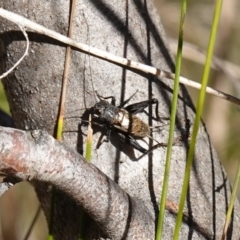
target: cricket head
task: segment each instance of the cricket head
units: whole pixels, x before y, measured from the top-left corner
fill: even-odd
[[[114,106],[112,105],[108,102],[104,100],[101,100],[95,104],[93,108],[93,114],[94,116],[99,118],[100,121],[107,122],[111,124],[113,121],[115,116],[118,109]]]
[[[95,104],[93,108],[93,112],[96,117],[102,116],[101,115],[105,112],[109,105],[109,103],[107,101],[101,100]]]

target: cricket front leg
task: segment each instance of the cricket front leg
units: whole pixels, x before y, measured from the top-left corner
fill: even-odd
[[[110,99],[111,99],[111,105],[116,106],[116,100],[114,96],[102,97],[104,96],[99,95],[97,91],[95,91],[96,94],[99,99],[101,100],[105,99],[103,100]]]
[[[112,130],[111,126],[105,125],[101,125],[105,127],[107,132],[106,131],[106,137],[104,140],[103,138],[105,135],[105,134],[101,134],[100,138],[98,140],[96,148],[98,149],[102,144],[104,142],[108,142],[110,141],[111,131]],[[96,124],[99,125],[100,127],[100,124]]]

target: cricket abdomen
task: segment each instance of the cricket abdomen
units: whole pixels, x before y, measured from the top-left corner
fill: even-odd
[[[148,124],[147,124],[140,119],[134,115],[133,114],[133,119],[134,119],[132,123],[132,129],[131,127],[132,134],[133,136],[143,138],[149,135],[149,131],[150,131]]]
[[[135,115],[130,113],[127,111],[123,109],[120,109],[118,113],[116,115],[113,123],[115,127],[121,130],[130,134],[135,137],[143,138],[147,136],[148,136],[150,130],[148,125],[140,119]]]

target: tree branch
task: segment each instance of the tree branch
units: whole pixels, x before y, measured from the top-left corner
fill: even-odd
[[[85,161],[83,157],[65,145],[57,141],[45,132],[40,130],[36,130],[28,132],[9,128],[0,127],[0,143],[1,147],[0,154],[0,171],[20,178],[26,180],[36,180],[51,183],[71,196],[75,201],[81,205],[84,209],[98,224],[107,235],[115,239],[120,239],[127,236],[131,239],[131,236],[137,237],[139,233],[143,239],[148,239],[154,233],[154,221],[146,209],[139,202],[134,200],[113,181],[92,164]],[[109,221],[109,219],[114,219],[114,221]],[[125,232],[127,228],[129,232]]]

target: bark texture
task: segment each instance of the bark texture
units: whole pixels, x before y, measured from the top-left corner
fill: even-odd
[[[74,31],[74,39],[114,54],[170,71],[174,71],[174,65],[167,48],[165,35],[158,16],[151,1],[132,0],[128,1],[103,1],[81,0],[77,4]],[[169,117],[172,89],[172,82],[166,79],[157,79],[149,75],[131,71],[107,62],[73,50],[71,57],[71,64],[66,101],[66,115],[64,129],[64,143],[81,154],[84,154],[84,147],[86,127],[79,125],[81,116],[96,102],[94,95],[96,89],[101,96],[115,96],[118,103],[129,97],[138,90],[131,103],[157,97],[160,103],[160,116]],[[106,214],[106,223],[100,224],[101,232],[93,224],[88,226],[89,239],[111,238],[116,239],[154,239],[154,222],[157,216],[164,171],[166,148],[159,148],[137,161],[140,153],[119,142],[113,133],[110,143],[102,143],[99,149],[94,149],[92,162],[100,171],[108,176],[110,185],[113,180],[119,185],[128,207],[139,209],[134,212],[129,211],[128,219],[132,219],[146,217],[148,229],[142,230],[149,235],[134,235],[137,226],[123,225],[118,236],[112,235],[112,231],[105,229],[110,220],[117,226],[121,225],[121,211],[113,216]],[[29,54],[17,69],[3,81],[5,85],[14,121],[17,128],[25,130],[43,129],[53,136],[58,112],[66,46],[56,41],[32,32],[28,32],[31,43]],[[203,124],[199,131],[198,139],[185,209],[186,220],[181,229],[181,239],[219,239],[224,221],[227,203],[230,195],[230,188]],[[35,188],[46,215],[49,216],[49,195],[47,189],[49,183],[58,186],[56,201],[56,217],[54,223],[56,239],[76,239],[79,226],[79,206],[67,189],[61,188],[61,181],[68,180],[68,176],[57,183],[34,177]],[[194,109],[185,88],[180,87],[176,137],[182,140],[182,144],[174,146],[172,155],[171,172],[168,197],[170,205],[177,206],[179,200],[184,172],[188,142],[187,137],[190,133],[194,115]],[[67,36],[70,2],[62,0],[44,1],[27,1],[1,0],[0,6],[12,11]],[[15,25],[0,19],[1,72],[9,69],[24,52],[25,44],[23,35]],[[175,223],[175,207],[168,207],[165,216],[163,239],[171,239]],[[168,126],[166,126],[153,133],[153,137],[160,142],[167,142]],[[150,125],[160,125],[151,116],[155,114],[152,108],[140,117]],[[239,223],[234,214],[233,223],[230,233],[233,239],[239,238]],[[101,133],[105,133],[105,129],[97,127],[94,135],[95,147]],[[97,203],[99,210],[104,211],[104,204],[98,201],[98,194],[88,200]],[[85,208],[95,221],[99,223],[93,209]],[[155,143],[146,139],[145,147],[150,147]],[[73,181],[71,188],[81,189]],[[75,170],[81,174],[83,166],[75,165],[82,168]],[[49,163],[58,166],[57,159]],[[90,194],[94,192],[90,184],[88,189]],[[88,185],[90,180],[86,177],[84,184]],[[102,195],[108,194],[103,190]],[[237,202],[236,209],[240,210]],[[106,186],[107,179],[102,186]],[[109,205],[110,209],[115,205]]]

